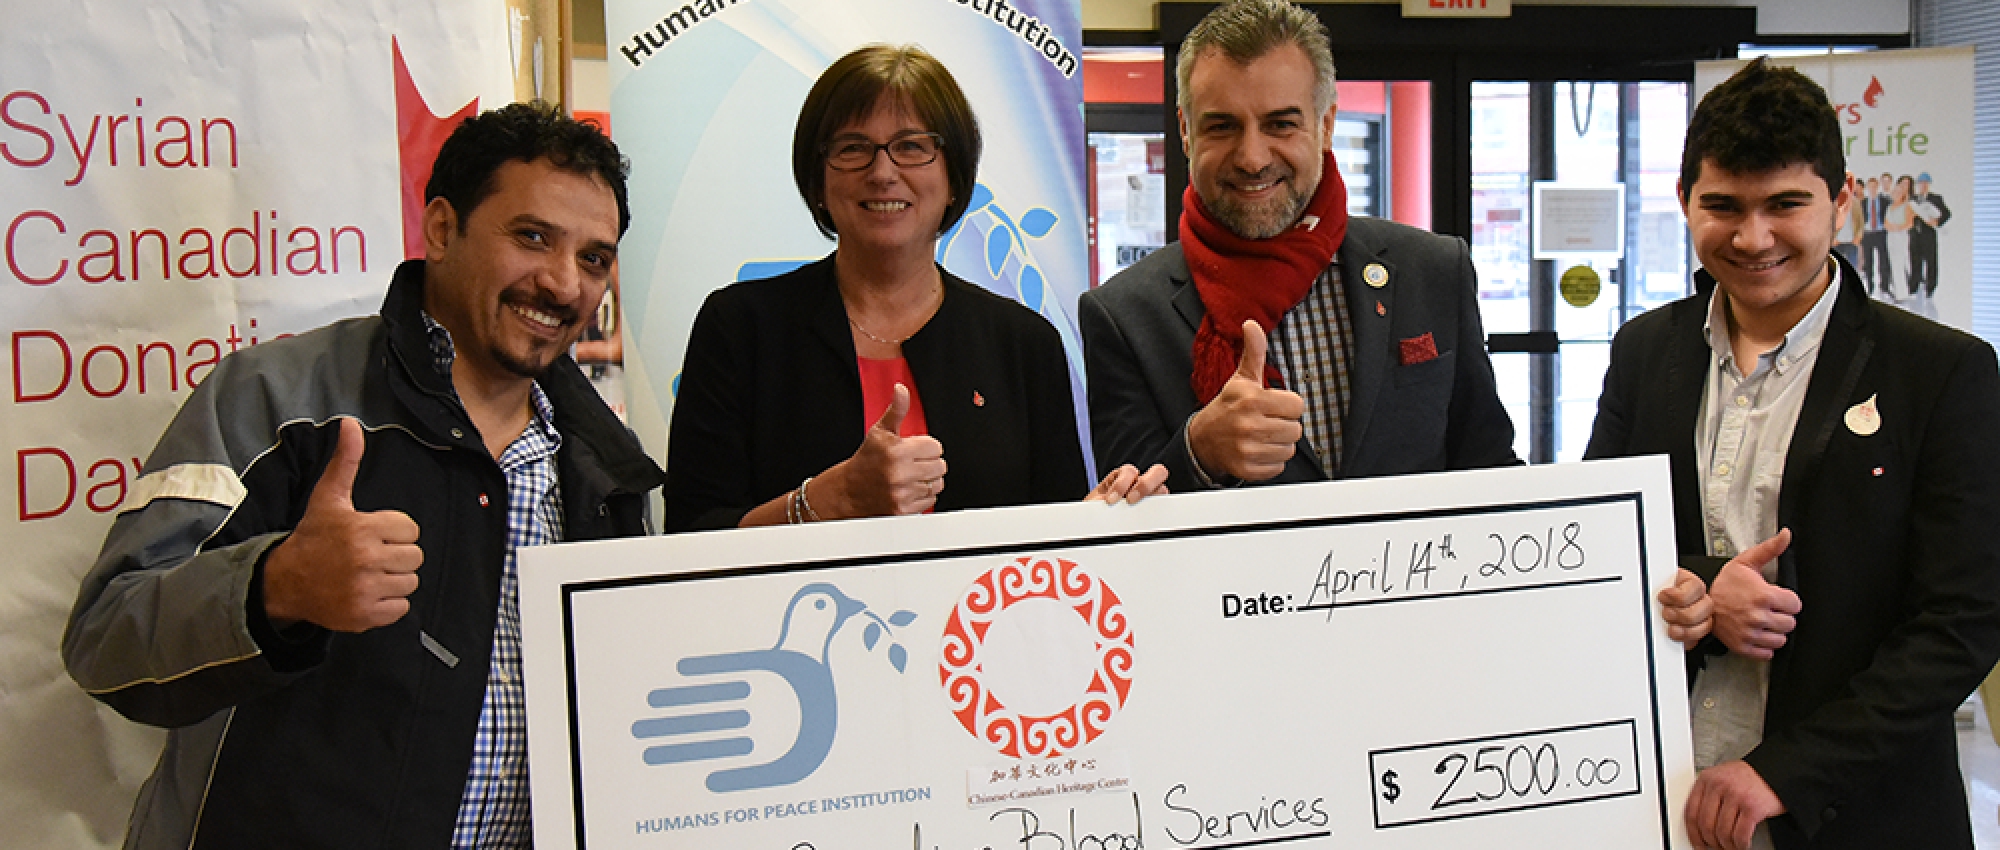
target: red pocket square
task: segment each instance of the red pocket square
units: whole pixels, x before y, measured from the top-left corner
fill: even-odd
[[[1399,341],[1401,365],[1409,366],[1435,360],[1439,355],[1433,336],[1429,331],[1419,336]]]

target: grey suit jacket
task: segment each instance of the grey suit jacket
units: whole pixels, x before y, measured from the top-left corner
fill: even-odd
[[[1271,484],[1517,464],[1512,424],[1497,395],[1478,310],[1475,274],[1464,242],[1384,220],[1352,218],[1338,256],[1351,325],[1352,356],[1341,468],[1329,477],[1303,439],[1282,473]],[[1190,381],[1192,340],[1205,311],[1178,242],[1164,247],[1079,299],[1079,315],[1084,344],[1093,439],[1098,468],[1163,463],[1170,469],[1169,487],[1177,492],[1203,489],[1189,462],[1185,424],[1198,407]],[[1401,343],[1431,333],[1438,356],[1422,362],[1403,363]],[[1363,282],[1363,270],[1378,263],[1388,275],[1379,289]]]

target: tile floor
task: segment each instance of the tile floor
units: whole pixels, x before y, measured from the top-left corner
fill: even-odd
[[[2000,745],[1995,744],[1987,712],[1980,707],[1979,696],[1975,693],[1960,712],[1959,737],[1962,770],[1967,781],[1967,792],[1976,845],[1979,850],[2000,850]],[[1969,726],[1964,722],[1968,709],[1973,721]]]

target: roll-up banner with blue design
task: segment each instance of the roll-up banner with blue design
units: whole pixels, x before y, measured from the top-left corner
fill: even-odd
[[[621,294],[633,344],[626,349],[630,423],[661,457],[690,325],[708,293],[734,281],[773,276],[829,254],[835,246],[819,234],[792,181],[789,156],[793,126],[808,90],[821,72],[842,55],[867,43],[916,44],[941,60],[964,90],[981,124],[985,145],[976,191],[963,221],[939,239],[937,258],[950,272],[1034,309],[1054,324],[1066,347],[1080,432],[1088,449],[1080,339],[1074,317],[1075,300],[1088,284],[1080,10],[1079,0],[606,0],[613,135],[631,162],[632,225],[621,245]]]

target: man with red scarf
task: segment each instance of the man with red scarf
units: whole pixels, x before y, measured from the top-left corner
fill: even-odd
[[[1282,0],[1236,0],[1207,15],[1184,40],[1177,68],[1180,126],[1192,173],[1176,241],[1080,299],[1095,453],[1099,466],[1166,464],[1175,493],[1255,482],[1296,482],[1514,464],[1513,427],[1497,395],[1478,312],[1474,271],[1464,242],[1384,220],[1347,217],[1346,192],[1328,147],[1335,116],[1335,75],[1326,30],[1313,14]]]

